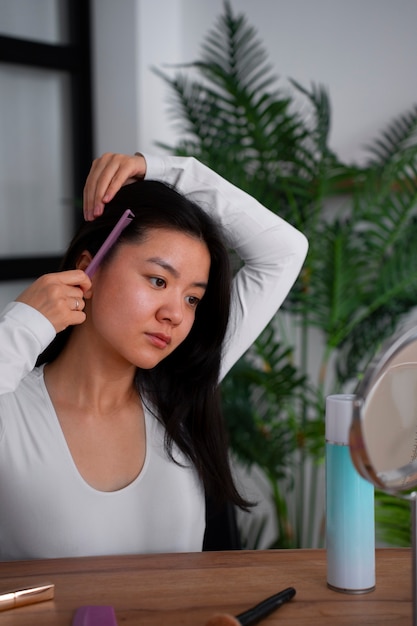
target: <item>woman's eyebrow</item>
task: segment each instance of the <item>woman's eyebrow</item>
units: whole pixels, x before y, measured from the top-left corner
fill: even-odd
[[[162,268],[167,271],[176,278],[180,278],[180,274],[176,268],[175,268],[169,263],[161,257],[153,257],[146,259],[146,262],[153,263],[158,265]],[[207,282],[203,281],[204,282],[196,282],[192,283],[194,287],[199,287],[203,289],[207,289]]]

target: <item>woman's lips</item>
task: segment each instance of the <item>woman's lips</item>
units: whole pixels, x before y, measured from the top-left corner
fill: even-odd
[[[161,333],[147,333],[148,338],[149,338],[152,343],[152,344],[161,349],[165,348],[169,345],[171,341],[171,337]]]

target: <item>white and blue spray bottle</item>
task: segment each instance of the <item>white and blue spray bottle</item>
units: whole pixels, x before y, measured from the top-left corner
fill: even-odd
[[[352,417],[353,395],[347,394],[329,395],[326,399],[326,541],[327,567],[327,583],[330,588],[337,591],[354,594],[366,593],[375,589],[375,535],[374,490],[373,485],[361,477],[355,468],[351,459],[349,447],[349,433]]]

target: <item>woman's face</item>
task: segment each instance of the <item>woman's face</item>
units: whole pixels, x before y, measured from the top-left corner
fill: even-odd
[[[198,303],[204,295],[208,280],[210,265],[210,255],[206,244],[200,240],[182,232],[163,228],[149,230],[146,239],[138,243],[121,244],[109,262],[101,266],[94,277],[92,293],[87,312],[87,323],[94,338],[94,349],[144,369],[152,368],[169,355],[187,336],[193,324]]]

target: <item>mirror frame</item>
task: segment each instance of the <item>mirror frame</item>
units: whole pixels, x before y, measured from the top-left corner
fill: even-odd
[[[401,492],[401,488],[385,483],[380,477],[375,469],[369,456],[364,434],[364,412],[367,398],[373,387],[402,351],[415,341],[417,344],[417,321],[396,333],[394,337],[385,342],[366,368],[365,372],[354,393],[352,421],[349,436],[349,443],[352,460],[354,465],[361,476],[386,492],[394,494]],[[395,471],[390,472],[391,476],[396,475],[399,481],[409,477],[408,469],[409,464]],[[417,470],[414,479],[407,482],[407,492],[417,485]]]

